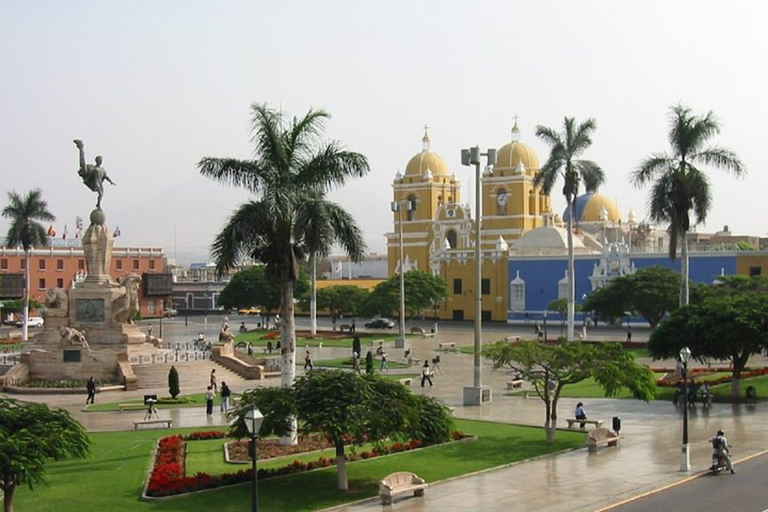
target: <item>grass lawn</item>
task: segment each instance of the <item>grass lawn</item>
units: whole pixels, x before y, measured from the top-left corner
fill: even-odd
[[[583,446],[585,437],[581,432],[558,431],[556,444],[546,445],[544,429],[485,422],[457,420],[457,427],[480,437],[477,441],[451,444],[348,464],[350,490],[346,492],[336,491],[336,469],[332,468],[262,481],[259,486],[260,503],[263,510],[282,512],[311,511],[377,494],[379,479],[396,470],[411,470],[430,482],[518,461],[535,456]],[[158,502],[141,502],[139,496],[149,468],[152,451],[157,439],[170,433],[195,431],[199,429],[153,430],[90,434],[93,446],[87,459],[73,459],[47,464],[47,485],[38,485],[33,492],[21,485],[15,496],[16,509],[40,512],[76,512],[110,510],[125,512],[140,511],[195,512],[201,511],[239,512],[250,509],[250,486],[246,484],[212,491],[193,496]]]
[[[352,357],[343,357],[345,358],[328,359],[313,361],[313,364],[318,367],[352,369]],[[388,365],[390,369],[401,369],[410,367],[407,364],[389,360]],[[374,370],[378,372],[381,365],[380,359],[374,359]],[[361,368],[364,372],[365,366],[364,357],[361,361]],[[304,362],[297,360],[297,366],[303,366]]]
[[[189,402],[180,404],[156,404],[156,408],[161,409],[168,409],[190,407],[204,407],[206,404],[206,393],[198,393],[200,394],[180,395],[180,398],[186,398],[190,400]],[[143,399],[138,399],[126,400],[118,402],[98,403],[92,405],[88,405],[85,410],[87,412],[119,411],[118,404],[132,404],[143,405]],[[217,393],[213,401],[216,406],[220,405],[221,398]],[[229,403],[241,395],[233,393]]]
[[[307,338],[297,337],[296,345],[297,349],[305,346],[316,347],[321,344],[325,347],[352,347],[352,336],[351,334],[343,338]],[[255,346],[266,346],[268,341],[272,341],[273,345],[277,344],[278,339],[270,340],[259,339],[269,332],[275,332],[273,331],[260,330],[237,334],[235,340],[236,344],[241,342],[250,343]],[[358,332],[363,348],[369,345],[374,341],[382,340],[386,342],[397,340],[397,334],[385,333],[368,333]]]

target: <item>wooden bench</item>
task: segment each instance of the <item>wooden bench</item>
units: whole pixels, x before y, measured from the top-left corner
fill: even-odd
[[[411,386],[412,384],[412,378],[408,377],[409,378],[404,378],[398,379],[399,382],[405,386]]]
[[[120,412],[127,411],[131,411],[146,410],[148,406],[144,404],[140,403],[119,403],[118,406]]]
[[[456,343],[454,342],[441,342],[437,345],[440,350],[449,351],[453,351],[457,350],[456,347]]]
[[[601,420],[595,420],[583,419],[583,420],[568,418],[570,419],[566,419],[569,429],[573,428],[573,424],[578,423],[591,424],[598,428],[602,427],[603,421]]]
[[[617,446],[620,437],[617,433],[605,428],[599,427],[589,432],[587,439],[588,452],[596,452],[600,444],[605,444],[608,446]]]
[[[508,390],[509,390],[522,388],[524,381],[521,379],[516,379],[505,382]]]
[[[380,481],[379,488],[382,505],[388,505],[392,504],[392,499],[394,495],[413,492],[414,496],[424,496],[424,491],[427,486],[424,480],[413,473],[407,472],[396,472],[389,475]]]
[[[134,430],[138,430],[139,425],[154,425],[154,424],[167,426],[167,428],[171,428],[172,424],[172,420],[168,420],[154,419],[156,420],[151,420],[137,421],[133,422],[134,426]]]

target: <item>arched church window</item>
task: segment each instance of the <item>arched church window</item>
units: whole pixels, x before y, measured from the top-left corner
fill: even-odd
[[[534,215],[538,215],[538,211],[536,205],[536,195],[533,189],[529,189],[529,214]]]
[[[407,221],[411,221],[416,219],[416,206],[417,204],[415,195],[411,195],[406,199],[409,203],[409,208],[407,212]]]
[[[455,231],[453,230],[448,230],[445,236],[448,243],[451,249],[455,249],[457,246],[457,235]]]

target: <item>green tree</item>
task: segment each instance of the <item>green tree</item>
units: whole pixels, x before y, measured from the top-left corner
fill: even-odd
[[[244,187],[258,196],[258,200],[241,205],[230,218],[213,243],[212,252],[217,271],[221,276],[245,257],[265,264],[267,272],[280,282],[282,375],[282,387],[290,387],[295,377],[295,353],[294,284],[299,277],[299,264],[306,255],[318,251],[314,220],[323,215],[329,219],[325,239],[338,243],[353,260],[358,261],[363,256],[365,246],[361,232],[352,217],[338,205],[325,200],[323,193],[334,186],[341,186],[350,178],[364,176],[369,170],[368,162],[362,154],[343,150],[338,142],[324,142],[321,137],[328,114],[321,110],[310,110],[304,117],[288,120],[281,111],[273,110],[264,105],[254,104],[252,121],[255,147],[254,160],[240,160],[229,158],[203,158],[198,165],[201,174],[224,183]]]
[[[560,299],[551,300],[547,307],[547,310],[556,312],[560,315],[561,323],[561,335],[566,322],[568,306],[568,301],[564,298]]]
[[[713,359],[730,362],[732,366],[732,396],[739,397],[741,376],[751,356],[763,353],[768,347],[768,297],[765,278],[751,279],[745,276],[734,276],[734,278],[722,277],[720,285],[707,285],[700,290],[700,299],[675,311],[652,332],[648,345],[649,352],[653,358],[676,358],[681,348],[687,345],[692,353],[692,358],[702,361]]]
[[[415,269],[406,272],[404,276],[405,292],[405,310],[409,318],[419,315],[436,303],[444,300],[448,293],[448,285],[442,277]],[[400,305],[400,287],[399,274],[385,281],[380,283],[375,287],[363,309],[369,314],[399,315]]]
[[[85,457],[89,448],[89,439],[84,429],[67,411],[60,409],[50,409],[44,404],[30,403],[9,399],[0,399],[0,486],[4,495],[4,511],[10,512],[14,511],[14,494],[18,484],[27,483],[31,489],[36,484],[44,481],[46,463],[50,460],[57,460],[68,457]]]
[[[594,378],[605,391],[606,396],[613,396],[625,387],[637,398],[647,401],[655,397],[656,389],[654,375],[647,366],[637,364],[633,356],[616,343],[589,344],[585,343],[568,343],[552,345],[529,341],[513,343],[500,341],[483,347],[483,355],[493,361],[494,368],[509,368],[515,371],[524,379],[532,383],[537,394],[545,403],[545,425],[548,443],[554,443],[557,420],[557,406],[561,392],[564,386],[577,383],[589,378]]]
[[[336,330],[336,323],[338,318],[344,315],[353,316],[357,315],[361,306],[370,293],[368,290],[352,285],[337,285],[322,288],[317,291],[317,307],[328,311],[331,317],[333,324],[333,330]],[[306,295],[302,302],[302,308],[307,301]]]
[[[669,255],[672,260],[676,259],[678,243],[681,247],[682,281],[680,292],[680,305],[689,304],[689,265],[687,235],[692,227],[705,221],[710,210],[712,201],[709,182],[706,175],[700,167],[707,165],[731,171],[737,176],[745,175],[746,169],[735,153],[727,149],[707,145],[710,139],[720,132],[720,123],[711,111],[702,116],[695,116],[690,109],[679,104],[671,108],[669,137],[671,153],[654,153],[643,161],[633,175],[632,180],[637,187],[653,182],[649,204],[651,221],[668,224],[670,236]],[[692,213],[695,221],[691,222]]]
[[[536,129],[536,135],[551,147],[549,157],[534,178],[534,185],[541,188],[546,195],[550,194],[558,177],[562,176],[564,182],[563,191],[567,205],[568,286],[567,341],[574,341],[575,295],[575,280],[573,238],[574,203],[577,196],[580,182],[584,181],[587,191],[596,190],[604,180],[604,172],[595,162],[588,160],[578,160],[577,157],[586,151],[592,144],[591,136],[596,128],[596,121],[591,118],[577,126],[574,118],[564,117],[564,130],[560,134],[552,129],[539,125]]]
[[[180,384],[178,371],[176,369],[173,365],[169,371],[168,377],[169,393],[174,400],[180,393]]]
[[[236,273],[227,284],[217,299],[217,305],[226,309],[240,309],[254,306],[261,308],[263,313],[268,319],[272,313],[279,310],[281,302],[279,281],[267,273],[266,267],[262,265],[256,265],[242,270]],[[294,295],[305,293],[309,286],[306,274],[301,270],[298,279],[293,283]]]
[[[272,433],[283,435],[289,426],[288,417],[293,413],[298,418],[303,432],[320,432],[335,445],[338,476],[338,489],[348,490],[345,451],[346,444],[360,444],[391,439],[404,439],[410,434],[427,443],[449,441],[453,425],[449,410],[431,398],[413,396],[409,389],[395,382],[378,377],[362,376],[341,370],[326,371],[321,370],[308,373],[298,378],[291,389],[258,389],[244,393],[240,406],[235,414],[239,419],[235,424],[235,434],[245,435],[243,419],[245,412],[255,405],[272,423],[267,427],[262,425],[261,434]]]
[[[6,235],[6,247],[22,246],[25,253],[25,287],[22,336],[24,341],[28,341],[29,295],[30,285],[31,251],[36,246],[47,246],[49,242],[45,228],[39,221],[54,221],[55,217],[48,209],[48,204],[42,197],[42,190],[35,189],[22,196],[14,191],[8,191],[9,204],[2,210],[2,216],[9,219],[11,224]]]
[[[622,317],[626,311],[636,312],[647,320],[652,329],[656,327],[664,316],[678,307],[680,285],[681,281],[679,274],[668,268],[659,266],[653,266],[638,270],[633,274],[618,277],[610,281],[606,286],[591,293],[583,305],[583,309],[587,311],[594,311],[603,316],[614,319]]]

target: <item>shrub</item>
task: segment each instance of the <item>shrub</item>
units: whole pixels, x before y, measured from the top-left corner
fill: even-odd
[[[178,372],[175,368],[175,366],[172,366],[169,372],[168,377],[169,393],[173,399],[176,399],[180,393],[180,389],[179,376]]]

